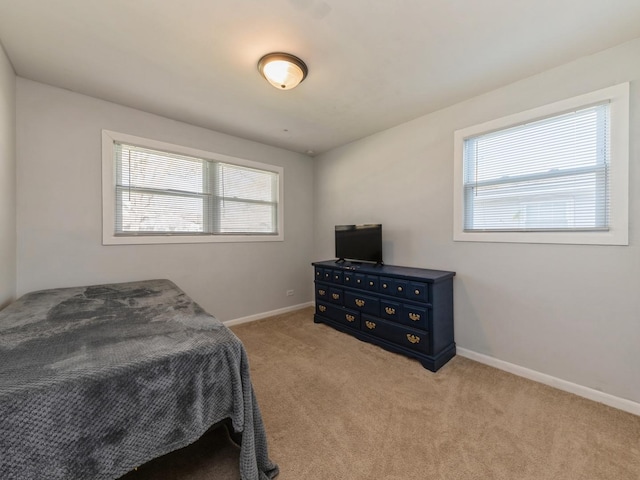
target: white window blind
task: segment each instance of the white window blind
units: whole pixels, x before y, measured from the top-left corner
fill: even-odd
[[[279,176],[276,172],[141,147],[114,141],[115,169],[115,235],[278,235],[279,185]]]
[[[609,102],[492,132],[470,137],[464,140],[463,165],[464,224],[464,231],[583,231],[609,230],[609,195],[610,141]]]

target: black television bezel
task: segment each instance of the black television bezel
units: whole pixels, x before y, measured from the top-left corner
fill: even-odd
[[[352,225],[335,225],[335,255],[338,260],[336,262],[349,261],[356,263],[363,262],[383,265],[382,244],[382,224],[354,224]],[[370,230],[372,235],[374,231],[378,234],[375,238],[375,245],[378,255],[374,258],[373,254],[369,256],[356,254],[353,251],[345,252],[351,255],[340,256],[339,253],[346,253],[343,251],[339,251],[339,231],[356,231],[358,230]],[[368,239],[370,243],[373,237],[373,236]]]

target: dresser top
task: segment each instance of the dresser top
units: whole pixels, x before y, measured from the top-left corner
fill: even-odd
[[[456,272],[448,271],[418,268],[390,265],[376,265],[372,263],[365,263],[351,262],[347,261],[338,263],[334,260],[327,260],[312,263],[313,266],[324,268],[330,268],[358,273],[371,274],[382,276],[414,278],[419,278],[423,280],[434,282],[439,282],[450,278],[454,276]]]

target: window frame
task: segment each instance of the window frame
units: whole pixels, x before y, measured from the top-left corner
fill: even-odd
[[[629,135],[629,83],[624,83],[567,99],[454,131],[454,208],[453,237],[454,241],[524,243],[628,245]],[[464,231],[464,144],[466,139],[559,115],[604,102],[609,102],[610,110],[610,155],[609,178],[610,195],[609,200],[609,215],[610,221],[608,230],[540,231],[502,231],[498,230],[476,231]]]
[[[113,131],[107,130],[102,130],[102,241],[103,245],[150,244],[167,244],[237,242],[267,242],[284,240],[284,171],[283,167],[230,156]],[[115,233],[116,217],[116,173],[115,142],[129,144],[141,147],[177,154],[190,156],[206,160],[262,170],[276,173],[278,177],[277,234],[197,234],[181,233],[177,234],[165,233],[121,235]]]

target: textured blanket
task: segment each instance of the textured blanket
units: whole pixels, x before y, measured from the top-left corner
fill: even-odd
[[[169,280],[152,280],[140,282],[47,290],[27,294],[0,312],[0,476],[3,480],[18,479],[115,479],[147,461],[194,442],[211,426],[225,419],[231,419],[233,430],[241,436],[240,471],[242,480],[266,480],[276,476],[279,470],[268,458],[265,431],[250,379],[246,353],[239,339],[219,321],[207,313]]]

